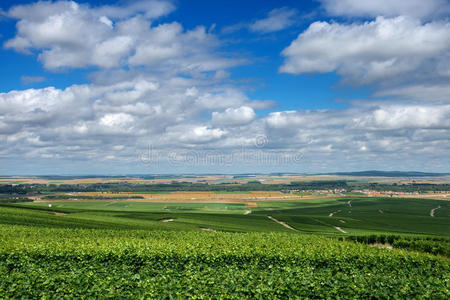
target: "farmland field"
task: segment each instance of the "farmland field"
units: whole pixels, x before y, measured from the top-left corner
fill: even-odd
[[[338,198],[334,198],[312,199],[281,201],[249,201],[245,200],[227,203],[217,202],[197,202],[193,200],[189,202],[175,202],[157,203],[131,200],[127,201],[114,200],[92,201],[54,201],[20,204],[24,207],[50,210],[71,213],[63,219],[85,219],[94,220],[101,216],[103,221],[108,220],[113,224],[127,221],[131,224],[138,218],[140,228],[153,228],[158,220],[168,218],[175,219],[164,227],[170,230],[179,228],[194,229],[203,226],[222,231],[290,231],[267,218],[269,215],[279,220],[286,222],[300,232],[307,233],[342,234],[335,227],[343,228],[350,234],[384,233],[450,235],[450,201],[445,201],[422,199],[375,198]],[[430,216],[431,209],[441,206],[435,212],[434,217]]]
[[[209,202],[184,201],[159,203],[134,200],[56,200],[0,205],[0,298],[59,298],[65,296],[103,298],[285,298],[300,296],[314,298],[419,298],[448,299],[450,284],[450,202],[426,199],[377,198],[363,197],[327,197],[313,199],[274,201],[269,200],[224,202],[217,200]],[[378,248],[368,244],[381,241],[384,245]],[[359,244],[351,240],[366,241]]]

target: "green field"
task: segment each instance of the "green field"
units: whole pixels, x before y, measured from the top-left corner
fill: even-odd
[[[350,198],[338,198],[276,202],[258,202],[258,207],[251,207],[238,203],[157,203],[122,201],[49,202],[0,205],[0,298],[218,298],[258,298],[262,299],[309,298],[413,298],[448,299],[450,286],[449,248],[450,244],[450,206],[447,201],[388,198]],[[379,241],[390,242],[395,248],[391,250],[345,240]],[[290,225],[294,230],[287,228],[267,217],[273,217]],[[430,216],[430,210],[436,207],[434,218]],[[343,229],[346,233],[339,231],[335,227]]]
[[[244,203],[160,203],[117,201],[54,202],[28,203],[21,205],[24,207],[64,212],[70,214],[65,216],[52,216],[59,220],[83,220],[91,222],[101,221],[102,223],[121,224],[130,226],[134,229],[150,229],[159,228],[171,230],[194,230],[200,227],[205,227],[221,231],[249,232],[254,231],[292,231],[268,219],[269,215],[287,223],[301,233],[343,234],[334,227],[340,227],[350,234],[365,234],[384,233],[407,234],[440,235],[450,235],[450,202],[435,200],[387,198],[369,198],[352,198],[349,206],[349,198],[325,199],[293,201],[258,202],[258,207],[249,208]],[[158,220],[171,218],[175,221],[162,224]],[[430,217],[430,210],[439,206],[434,217]],[[50,216],[41,214],[37,218],[47,218]],[[330,212],[335,214],[330,218]]]

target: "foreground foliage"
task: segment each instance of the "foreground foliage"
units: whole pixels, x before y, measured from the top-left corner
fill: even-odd
[[[445,299],[449,297],[450,279],[449,259],[400,250],[380,249],[361,244],[322,237],[280,233],[228,233],[82,229],[49,228],[14,225],[0,225],[0,298],[84,297],[105,298],[237,298],[293,298],[297,296],[316,298],[422,298]]]
[[[428,236],[410,236],[388,235],[364,235],[362,236],[356,236],[340,237],[339,240],[347,240],[354,241],[367,244],[369,245],[374,244],[384,244],[389,245],[395,248],[418,251],[420,252],[429,253],[436,255],[440,255],[450,257],[450,240],[448,237]]]

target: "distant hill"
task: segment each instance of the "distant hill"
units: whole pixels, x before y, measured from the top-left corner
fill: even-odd
[[[370,171],[348,172],[347,172],[325,173],[328,175],[332,175],[355,176],[359,176],[380,177],[432,177],[445,176],[450,175],[449,173],[431,173],[427,172],[407,171],[384,171],[370,170]]]

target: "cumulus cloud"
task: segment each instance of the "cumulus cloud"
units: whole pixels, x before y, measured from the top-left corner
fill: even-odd
[[[342,0],[338,1],[332,0],[320,0],[328,14],[336,16],[346,16],[353,17],[357,16],[368,17],[384,16],[393,17],[401,15],[404,15],[421,18],[431,17],[437,15],[441,15],[449,12],[449,3],[445,0],[429,0],[425,1],[421,0],[398,0],[394,1],[386,0],[369,1],[353,0]]]
[[[242,106],[238,108],[228,108],[223,112],[212,112],[212,122],[218,124],[222,125],[235,126],[247,124],[254,120],[256,115],[254,111],[251,107],[246,106]]]
[[[156,69],[171,69],[175,72],[184,72],[191,73],[215,70],[221,70],[237,64],[237,60],[228,59],[214,54],[214,50],[220,45],[215,36],[206,32],[204,27],[200,26],[191,30],[185,31],[179,23],[164,23],[152,27],[152,20],[170,13],[174,8],[170,1],[147,1],[131,2],[126,6],[103,6],[94,8],[84,4],[78,4],[72,1],[59,1],[57,2],[39,2],[32,4],[12,7],[9,12],[9,16],[18,19],[16,36],[5,43],[4,46],[25,53],[37,53],[40,60],[47,69],[54,70],[62,68],[78,68],[92,66],[103,68],[111,68],[125,66],[149,66]]]
[[[398,84],[402,81],[419,81],[432,78],[443,77],[448,78],[449,70],[447,61],[450,51],[450,23],[442,21],[431,22],[423,24],[417,20],[402,16],[394,18],[379,17],[375,20],[370,22],[345,24],[322,22],[315,22],[295,39],[282,53],[285,58],[284,64],[280,68],[280,72],[296,74],[317,72],[322,73],[335,71],[342,76],[344,80],[356,84],[381,83],[394,83]]]
[[[88,173],[94,162],[108,161],[107,167],[119,162],[137,162],[145,151],[145,160],[153,162],[172,152],[194,151],[198,155],[204,150],[232,155],[241,149],[264,151],[278,158],[286,157],[291,153],[305,155],[298,170],[319,171],[329,165],[351,169],[398,166],[398,160],[406,167],[428,169],[416,163],[442,159],[450,154],[450,115],[448,81],[450,75],[449,26],[447,21],[424,22],[405,16],[392,18],[380,17],[370,22],[342,24],[316,21],[284,50],[285,62],[279,71],[296,74],[315,72],[338,72],[346,82],[376,86],[375,95],[392,98],[384,101],[369,100],[350,103],[346,109],[276,111],[262,117],[256,111],[275,107],[275,102],[251,99],[242,89],[231,86],[226,69],[241,62],[220,53],[221,41],[202,26],[187,30],[178,22],[155,24],[154,20],[170,13],[174,8],[171,1],[141,1],[137,4],[93,7],[68,1],[56,1],[13,7],[7,14],[17,19],[17,35],[4,45],[18,51],[37,54],[46,68],[51,69],[97,66],[99,70],[89,75],[91,83],[71,86],[64,89],[52,87],[11,91],[0,94],[0,155],[7,163],[1,165],[0,170],[11,169],[10,161],[21,159],[67,161],[68,165],[86,161]],[[291,25],[295,12],[288,9],[272,10],[266,18],[245,26],[260,33],[278,31]],[[233,162],[239,166],[249,161],[258,163],[258,152],[245,153]],[[24,81],[36,81],[41,79],[23,76]],[[157,154],[155,158],[146,150],[151,149]]]
[[[116,113],[112,114],[107,114],[102,117],[101,118],[99,122],[100,124],[104,126],[109,127],[123,128],[128,126],[133,123],[134,119],[131,115],[124,113]]]
[[[450,102],[450,85],[445,83],[419,83],[415,85],[410,85],[397,87],[393,87],[388,89],[384,89],[377,91],[374,95],[378,97],[393,97],[398,98],[402,100],[418,100],[435,101]]]
[[[245,122],[249,123],[254,116],[254,112],[251,106],[257,106],[264,102],[255,103],[240,92],[230,87],[209,86],[204,84],[197,86],[198,80],[179,77],[163,78],[129,74],[128,80],[121,80],[105,85],[94,84],[74,85],[62,90],[52,87],[0,93],[0,136],[7,139],[0,150],[13,156],[20,147],[20,152],[32,156],[38,153],[57,154],[61,157],[90,157],[101,156],[108,151],[117,151],[117,145],[122,145],[122,152],[144,148],[149,144],[166,149],[175,146],[179,148],[188,147],[192,144],[205,144],[222,140],[233,127],[231,116],[222,117],[220,127],[208,120],[200,121],[204,117],[210,116],[215,112],[224,110],[231,115],[233,111],[224,108],[237,107],[236,113],[242,112],[245,116]],[[72,147],[70,151],[61,151],[61,147]],[[127,152],[129,158],[136,155],[132,152]]]
[[[334,164],[333,160],[357,161],[361,159],[367,161],[373,158],[385,163],[391,158],[396,156],[405,158],[405,162],[412,163],[413,157],[420,158],[441,157],[450,150],[449,133],[450,124],[448,120],[450,116],[450,105],[401,105],[393,103],[378,103],[374,101],[354,105],[344,110],[288,111],[272,113],[264,119],[266,126],[266,132],[268,139],[286,147],[297,147],[305,150],[305,155],[312,157],[320,157],[329,164]]]
[[[218,90],[216,86],[196,86],[196,79],[179,78],[166,81],[151,76],[145,77],[141,75],[125,81],[120,81],[106,85],[74,85],[63,90],[54,88],[33,89],[0,93],[0,136],[2,157],[56,158],[64,160],[93,160],[136,161],[139,154],[151,145],[164,161],[169,152],[183,153],[183,149],[194,150],[201,156],[201,148],[234,156],[235,152],[244,147],[251,149],[258,145],[259,140],[264,136],[264,143],[259,151],[267,151],[280,159],[291,153],[302,153],[313,171],[320,167],[319,161],[333,164],[337,161],[367,162],[369,157],[383,161],[401,152],[406,162],[412,162],[420,157],[439,155],[443,157],[449,153],[450,105],[437,102],[432,104],[399,104],[395,102],[368,101],[355,103],[345,110],[307,110],[274,112],[258,118],[251,106],[252,100],[229,87]],[[254,152],[252,157],[245,154],[234,163],[241,164],[254,157]],[[220,102],[227,100],[226,106]]]
[[[113,18],[126,18],[138,14],[142,14],[146,17],[150,19],[156,19],[161,17],[167,15],[175,10],[175,6],[169,1],[157,0],[142,0],[138,1],[132,1],[126,6],[122,7],[107,5],[94,9],[98,15],[109,16]]]
[[[266,33],[278,31],[285,29],[293,25],[295,21],[294,18],[297,14],[297,10],[284,7],[282,8],[273,9],[273,10],[269,12],[267,17],[263,19],[258,20],[253,23],[249,24],[249,29],[255,32]]]
[[[226,131],[218,128],[210,128],[206,126],[194,126],[187,129],[183,126],[182,128],[176,127],[178,128],[169,128],[169,134],[174,135],[180,139],[180,141],[187,143],[195,143],[193,144],[201,143],[205,143],[213,141],[219,139],[227,133]]]
[[[429,106],[423,105],[390,105],[385,107],[381,107],[373,110],[370,114],[362,117],[357,117],[353,119],[354,126],[357,128],[364,128],[377,130],[394,129],[450,129],[450,105]]]
[[[255,33],[263,34],[275,32],[279,31],[284,30],[294,25],[296,21],[295,18],[298,14],[298,12],[296,9],[286,7],[276,8],[270,11],[265,18],[259,19],[255,21],[251,22],[243,22],[224,27],[221,32],[227,34],[242,30],[248,30]]]

